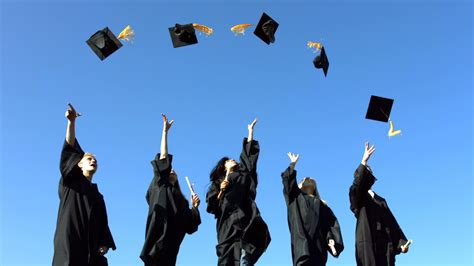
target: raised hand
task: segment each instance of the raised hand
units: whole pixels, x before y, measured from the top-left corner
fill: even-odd
[[[248,125],[248,129],[249,131],[253,131],[254,129],[254,127],[258,121],[257,118],[255,118],[252,123]]]
[[[198,208],[200,204],[200,199],[197,194],[193,194],[192,197],[192,207],[194,208]]]
[[[375,148],[373,144],[371,147],[367,141],[365,144],[365,149],[363,157],[361,164],[363,165],[367,165],[367,162],[370,158],[373,153],[374,153],[376,149]]]
[[[78,117],[82,115],[76,111],[74,107],[73,107],[71,103],[68,103],[68,108],[65,114],[65,116],[69,121],[73,122]]]
[[[290,158],[291,164],[296,165],[296,164],[299,159],[299,155],[297,154],[293,154],[295,153],[288,152],[288,157]]]
[[[166,132],[170,129],[174,121],[175,120],[168,121],[168,120],[167,116],[162,113],[161,116],[162,114],[163,122],[163,130]]]
[[[258,118],[255,118],[252,123],[248,125],[248,132],[249,130],[248,137],[248,142],[251,142],[253,139],[253,135],[254,127],[258,120],[256,119]]]

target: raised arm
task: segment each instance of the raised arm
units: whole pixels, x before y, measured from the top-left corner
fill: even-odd
[[[69,103],[68,104],[68,109],[65,114],[65,116],[68,120],[68,122],[66,134],[66,141],[69,145],[74,146],[75,144],[75,121],[78,116],[80,116],[80,114],[76,112],[75,108]]]
[[[167,139],[169,130],[174,121],[169,122],[166,116],[162,113],[163,123],[163,127],[160,152],[151,163],[153,167],[154,171],[154,178],[158,184],[163,184],[168,182],[172,167],[172,155],[168,153],[168,143]]]
[[[299,158],[299,155],[296,155],[290,152],[289,151],[288,155],[290,159],[290,165],[282,174],[282,181],[284,189],[283,190],[284,195],[287,205],[291,203],[298,195],[300,193],[300,189],[299,189],[297,184],[296,177],[297,173],[295,169],[296,164]]]
[[[254,131],[254,127],[257,122],[256,118],[248,127],[249,135],[248,133],[248,138],[244,139],[243,148],[240,157],[240,166],[242,170],[256,173],[256,168],[260,149],[258,141],[253,140]]]
[[[60,169],[61,175],[65,185],[66,185],[73,181],[74,177],[80,176],[80,170],[77,164],[83,158],[84,152],[77,141],[75,137],[75,120],[79,115],[71,104],[68,104],[68,109],[65,114],[65,116],[68,120],[67,130],[66,133],[66,137],[62,148],[60,160]]]
[[[357,216],[359,209],[363,206],[368,195],[368,191],[375,182],[375,178],[369,169],[367,163],[371,156],[375,152],[375,148],[373,145],[369,147],[369,143],[365,143],[365,149],[363,157],[361,163],[354,173],[354,180],[352,185],[350,189],[350,197],[351,209]]]
[[[168,117],[167,119],[166,115],[162,114],[163,122],[163,130],[162,135],[161,142],[160,159],[164,159],[167,157],[168,153],[168,132],[172,125],[174,121],[175,120],[170,120],[172,121],[168,122]]]

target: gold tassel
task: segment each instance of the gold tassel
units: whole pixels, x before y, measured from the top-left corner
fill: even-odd
[[[307,43],[307,47],[310,48],[314,48],[315,50],[314,52],[318,51],[316,50],[321,50],[322,46],[322,44],[318,42],[316,42],[308,41]]]
[[[204,25],[199,24],[195,23],[194,22],[193,26],[195,29],[207,35],[208,36],[212,35],[213,33],[213,29]]]
[[[123,40],[126,41],[131,41],[135,37],[135,33],[129,24],[118,36],[117,39]]]
[[[239,24],[237,25],[236,25],[232,27],[231,26],[231,31],[236,35],[244,35],[245,33],[246,28],[252,26],[252,24]]]

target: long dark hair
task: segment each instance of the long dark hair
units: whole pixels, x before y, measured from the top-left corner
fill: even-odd
[[[213,169],[210,174],[210,179],[211,183],[215,183],[220,181],[225,175],[226,174],[225,163],[231,158],[227,157],[223,157],[218,161],[216,165]]]

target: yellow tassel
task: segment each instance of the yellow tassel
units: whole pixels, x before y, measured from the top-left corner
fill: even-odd
[[[212,35],[213,33],[213,29],[204,25],[199,24],[195,23],[194,22],[193,26],[195,29],[207,35],[208,36]]]
[[[231,26],[231,31],[237,35],[244,35],[245,33],[246,28],[252,26],[252,24],[239,24],[237,25],[236,25],[232,27]]]
[[[389,137],[393,137],[401,134],[401,130],[394,130],[394,126],[392,120],[389,120],[390,124],[390,128],[388,134]]]
[[[318,42],[316,42],[308,41],[307,43],[307,47],[310,48],[314,48],[315,50],[314,52],[318,51],[316,50],[321,50],[322,46],[322,44]]]
[[[119,35],[117,38],[118,39],[127,41],[131,41],[135,36],[135,33],[129,24]]]

